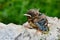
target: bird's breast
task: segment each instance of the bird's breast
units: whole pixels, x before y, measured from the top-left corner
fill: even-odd
[[[37,29],[38,28],[34,23],[30,21],[29,23],[31,27],[32,25],[32,27]]]

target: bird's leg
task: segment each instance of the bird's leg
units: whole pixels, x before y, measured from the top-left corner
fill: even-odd
[[[41,30],[37,29],[36,33],[34,34],[38,34],[42,32]]]
[[[42,32],[42,31],[38,29],[37,32]]]
[[[32,29],[32,28],[29,24],[29,23],[22,25],[27,29]]]

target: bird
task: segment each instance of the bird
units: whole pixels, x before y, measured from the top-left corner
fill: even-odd
[[[40,31],[41,32],[45,34],[49,32],[48,21],[45,14],[44,14],[40,12],[38,11],[40,10],[35,9],[32,9],[28,10],[26,14],[23,14],[27,17],[29,25],[33,28]]]

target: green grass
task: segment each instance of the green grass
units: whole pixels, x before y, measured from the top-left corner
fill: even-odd
[[[8,24],[9,23],[22,24],[27,21],[27,18],[22,14],[24,14],[28,11],[27,10],[34,8],[41,10],[39,11],[43,13],[44,13],[48,16],[52,16],[53,17],[58,16],[56,17],[60,18],[60,0],[0,0],[0,22],[2,22]]]

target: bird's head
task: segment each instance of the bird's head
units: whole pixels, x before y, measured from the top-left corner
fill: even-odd
[[[34,17],[39,15],[39,10],[33,9],[29,9],[31,10],[28,10],[27,14],[23,14],[26,16],[30,18],[34,18]]]

